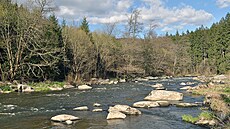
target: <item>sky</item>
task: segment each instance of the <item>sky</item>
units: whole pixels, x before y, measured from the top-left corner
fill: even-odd
[[[128,17],[126,17],[130,15],[132,9],[136,9],[140,10],[140,20],[143,24],[146,30],[150,24],[155,24],[158,26],[155,30],[158,35],[164,35],[166,32],[174,34],[177,30],[181,33],[182,32],[186,32],[186,30],[194,30],[198,27],[202,25],[209,27],[214,23],[217,22],[229,12],[230,12],[230,0],[53,0],[53,2],[57,8],[55,13],[59,20],[64,19],[69,23],[74,24],[79,24],[85,16],[89,22],[91,31],[103,30],[104,24],[109,23],[117,23],[118,27],[122,30],[126,24]],[[19,2],[24,0],[18,0]]]

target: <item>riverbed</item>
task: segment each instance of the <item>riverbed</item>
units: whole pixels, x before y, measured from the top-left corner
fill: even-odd
[[[125,83],[121,83],[114,85],[92,85],[93,89],[88,91],[80,91],[76,89],[66,89],[62,91],[57,91],[38,93],[22,93],[0,94],[0,128],[5,129],[205,129],[205,127],[195,125],[182,121],[181,116],[184,114],[190,114],[194,116],[198,115],[201,111],[199,107],[185,108],[181,108],[174,106],[154,108],[146,109],[148,108],[139,108],[143,115],[135,116],[128,116],[123,120],[106,120],[107,112],[108,107],[118,104],[132,105],[135,102],[143,100],[153,89],[150,85],[160,83],[164,85],[164,87],[171,91],[176,91],[184,93],[184,98],[182,102],[203,102],[203,96],[195,96],[180,90],[181,86],[180,85],[181,82],[194,82],[191,86],[195,86],[200,82],[193,80],[190,78],[175,78],[173,79],[166,79],[156,80],[134,83],[135,82]],[[69,114],[81,118],[81,120],[77,121],[72,125],[67,125],[50,121],[50,117],[61,114]],[[92,112],[94,102],[102,104],[103,112]],[[79,106],[88,106],[90,110],[88,111],[73,111],[74,108]]]

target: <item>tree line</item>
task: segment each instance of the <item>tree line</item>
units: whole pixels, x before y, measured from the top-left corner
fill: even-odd
[[[140,76],[179,75],[183,75],[197,73],[202,73],[207,71],[211,73],[223,73],[229,70],[229,54],[230,22],[229,14],[218,23],[215,23],[210,29],[202,27],[193,32],[189,32],[186,34],[167,35],[163,37],[156,37],[153,32],[155,25],[151,24],[149,30],[145,33],[143,38],[138,37],[143,24],[139,22],[140,10],[134,10],[128,17],[126,29],[123,38],[117,38],[112,34],[117,24],[107,24],[104,32],[90,32],[89,25],[87,18],[83,18],[80,26],[67,25],[64,19],[60,25],[55,15],[45,16],[46,11],[53,9],[46,5],[46,0],[43,0],[33,3],[33,8],[29,8],[13,3],[9,0],[1,0],[0,7],[0,81],[7,81],[19,80],[24,81],[36,81],[53,80],[77,82],[95,77],[97,78],[122,77],[126,78],[131,77]]]

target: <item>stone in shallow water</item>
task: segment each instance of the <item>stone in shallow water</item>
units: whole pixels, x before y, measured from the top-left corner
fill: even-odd
[[[125,105],[114,105],[116,106],[112,107],[109,108],[109,112],[116,111],[122,112],[123,113],[127,115],[138,115],[142,113],[138,110],[138,109],[130,107],[131,106]]]
[[[102,105],[98,103],[94,103],[93,106],[96,107],[100,107]]]
[[[76,111],[86,111],[90,109],[86,106],[80,106],[82,107],[77,107],[72,110]]]
[[[118,111],[110,111],[112,112],[108,112],[110,113],[108,114],[106,119],[108,120],[115,119],[125,119],[126,117],[126,115]]]
[[[182,100],[183,98],[183,94],[178,92],[173,91],[157,90],[153,90],[148,96],[143,99],[152,101],[163,100]]]
[[[72,122],[74,121],[68,120],[64,122],[68,125],[70,125],[74,123]]]
[[[91,111],[96,112],[102,112],[104,110],[102,109],[101,109],[97,108],[99,109],[94,109]]]
[[[160,106],[157,102],[149,101],[142,101],[138,102],[135,102],[133,105],[133,107],[143,108],[147,108],[145,107],[150,108],[159,107]]]
[[[191,103],[179,103],[175,105],[178,107],[197,107],[198,105],[199,104]]]
[[[167,107],[171,104],[167,101],[156,101],[160,106],[161,107]]]
[[[73,120],[77,120],[81,119],[72,115],[64,114],[60,114],[62,115],[58,115],[51,118],[52,121],[63,122],[67,121],[68,120],[75,121]]]
[[[87,85],[81,85],[77,87],[79,88],[77,89],[82,90],[89,90],[93,88]]]

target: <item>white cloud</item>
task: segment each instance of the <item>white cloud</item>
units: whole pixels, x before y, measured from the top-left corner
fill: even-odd
[[[230,0],[217,0],[216,2],[218,6],[218,7],[223,8],[225,8],[230,6]]]
[[[127,14],[129,14],[131,8],[136,8],[141,10],[141,21],[146,25],[148,25],[150,21],[154,20],[158,24],[158,28],[159,28],[163,31],[167,31],[178,28],[181,29],[187,25],[192,26],[196,26],[205,25],[213,19],[213,15],[209,13],[204,10],[199,10],[185,4],[181,5],[178,7],[173,7],[171,8],[167,6],[166,0],[56,0],[55,3],[59,8],[55,13],[60,18],[64,18],[68,20],[73,20],[73,19],[77,20],[82,19],[85,15],[91,24],[95,24],[116,22],[120,22],[123,24],[127,19]],[[230,0],[217,0],[222,6],[220,7],[224,7],[230,3]],[[25,1],[23,0],[17,0],[20,1]]]

